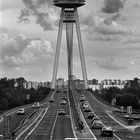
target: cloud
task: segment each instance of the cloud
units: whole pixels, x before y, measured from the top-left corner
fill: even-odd
[[[140,35],[136,35],[138,36],[130,36],[122,41],[124,45],[125,44],[139,44],[140,42]]]
[[[4,34],[0,36],[0,43],[1,43],[0,47],[0,51],[2,55],[1,54],[0,58],[3,62],[3,66],[4,65],[8,67],[20,66],[25,65],[29,65],[29,64],[33,65],[36,63],[40,63],[39,60],[41,61],[40,58],[46,57],[48,58],[47,54],[49,56],[53,54],[53,49],[50,42],[48,40],[42,39],[31,39],[27,38],[23,35],[19,35],[14,37],[10,37],[6,34]]]
[[[114,71],[118,70],[121,70],[129,68],[130,65],[128,59],[115,57],[108,57],[106,58],[97,60],[96,63],[96,65],[100,68],[106,69],[109,70],[116,70]]]
[[[27,23],[29,22],[28,18],[30,15],[30,14],[36,17],[36,23],[40,25],[45,30],[53,30],[55,27],[55,23],[57,19],[57,13],[55,9],[50,5],[53,5],[51,0],[23,0],[24,3],[27,9],[22,9],[21,11],[21,15],[19,17],[19,21],[27,22]]]
[[[96,31],[103,34],[130,34],[133,32],[131,30],[114,21],[110,19],[96,19],[101,21],[97,21],[99,22],[95,28]]]
[[[0,35],[0,68],[1,66],[0,72],[2,71],[6,72],[4,74],[4,76],[12,77],[24,76],[25,78],[29,78],[35,80],[36,78],[42,80],[40,79],[45,80],[44,75],[45,75],[50,78],[50,74],[47,74],[52,72],[52,66],[54,54],[54,50],[53,50],[51,42],[45,39],[41,38],[29,38],[23,35],[11,36],[10,35],[5,33]],[[41,72],[39,71],[42,70]]]
[[[104,6],[102,8],[102,12],[106,13],[110,13],[108,14],[112,13],[116,13],[120,12],[120,9],[121,11],[124,7],[125,1],[127,0],[105,0],[104,2]]]
[[[8,36],[8,34],[4,33],[5,34],[1,34],[0,37],[0,54],[2,58],[6,53],[7,56],[11,56],[19,54],[23,51],[28,43],[29,39],[27,39],[24,35],[20,35],[13,37]]]
[[[121,40],[120,36],[114,35],[115,36],[109,35],[99,35],[101,34],[97,35],[98,34],[95,35],[87,34],[87,36],[86,36],[88,40],[93,41],[120,41]]]
[[[96,40],[103,41],[120,41],[123,39],[120,39],[128,36],[136,36],[137,34],[138,33],[134,30],[132,30],[122,25],[116,21],[114,21],[110,18],[101,18],[97,16],[95,16],[92,21],[90,18],[89,18],[91,22],[90,22],[90,26],[87,26],[86,31],[86,36],[88,40],[93,41],[98,41]],[[89,25],[89,22],[87,22],[88,23]]]

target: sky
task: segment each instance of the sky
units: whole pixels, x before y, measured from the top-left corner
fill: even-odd
[[[140,14],[140,0],[86,0],[86,4],[78,9],[81,30],[83,42],[87,73],[88,79],[126,79],[132,79],[135,77],[140,77]],[[52,0],[0,0],[0,77],[23,77],[27,80],[38,81],[51,81],[52,77],[55,53],[59,19],[60,13],[60,8],[54,6]],[[64,28],[63,33],[60,56],[58,72],[58,76],[67,79],[67,56],[65,30]],[[73,72],[76,77],[82,79],[81,65],[80,61],[76,34],[74,32],[74,68]]]

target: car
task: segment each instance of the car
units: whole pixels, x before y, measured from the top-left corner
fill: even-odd
[[[88,102],[87,104],[86,102],[82,104],[83,108],[89,107]]]
[[[96,120],[100,120],[100,118],[96,116],[94,117],[93,118],[91,122],[91,124]]]
[[[104,126],[102,129],[100,134],[102,135],[100,136],[105,136],[112,137],[113,135],[113,131],[111,127],[109,126]]]
[[[85,107],[84,110],[86,112],[90,112],[91,111],[90,107]]]
[[[58,115],[65,115],[66,113],[64,109],[60,109],[58,112]]]
[[[82,102],[86,100],[84,95],[81,95],[80,98],[81,103]]]
[[[67,97],[62,97],[62,101],[63,100],[67,101]]]
[[[40,103],[38,102],[34,102],[32,106],[34,108],[39,108],[40,107]]]
[[[20,108],[19,110],[18,108],[17,114],[20,115],[24,114],[25,112],[24,108]]]
[[[94,129],[102,129],[104,125],[103,124],[100,120],[96,120],[92,123],[91,128]]]
[[[88,119],[94,119],[92,118],[96,116],[95,115],[94,112],[89,112],[88,115]]]
[[[60,104],[63,105],[67,104],[65,103],[67,102],[63,99],[64,100],[61,100]]]
[[[49,100],[49,102],[54,102],[54,98],[51,97]]]

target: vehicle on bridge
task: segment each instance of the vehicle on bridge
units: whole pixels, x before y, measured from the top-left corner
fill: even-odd
[[[96,120],[100,120],[100,118],[96,116],[94,117],[93,118],[91,122],[91,124]]]
[[[63,100],[67,101],[67,97],[62,97],[62,101]]]
[[[58,115],[65,115],[66,113],[64,109],[60,109],[58,112]]]
[[[89,104],[85,102],[85,103],[82,104],[83,108],[89,107]]]
[[[67,104],[66,103],[66,100],[62,99],[64,100],[61,100],[60,104],[63,105]]]
[[[91,112],[91,111],[90,107],[85,107],[84,110],[86,112]]]
[[[18,115],[22,115],[26,113],[25,112],[24,108],[19,108],[21,109],[18,109],[17,113]]]
[[[80,98],[81,103],[82,102],[86,100],[84,95],[81,95]]]
[[[34,102],[32,106],[34,108],[39,108],[40,107],[40,103],[38,102]]]
[[[101,131],[101,136],[105,136],[112,137],[113,135],[113,131],[111,127],[109,126],[104,126]]]
[[[50,98],[49,101],[50,102],[54,102],[54,98]]]
[[[92,123],[91,128],[94,129],[102,129],[104,125],[103,124],[100,120],[96,120]]]
[[[94,112],[89,112],[88,115],[88,119],[94,119],[92,118],[96,116],[95,115]]]

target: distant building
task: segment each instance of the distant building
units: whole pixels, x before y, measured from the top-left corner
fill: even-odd
[[[56,81],[56,89],[60,90],[64,90],[64,79],[62,78],[58,78]]]

